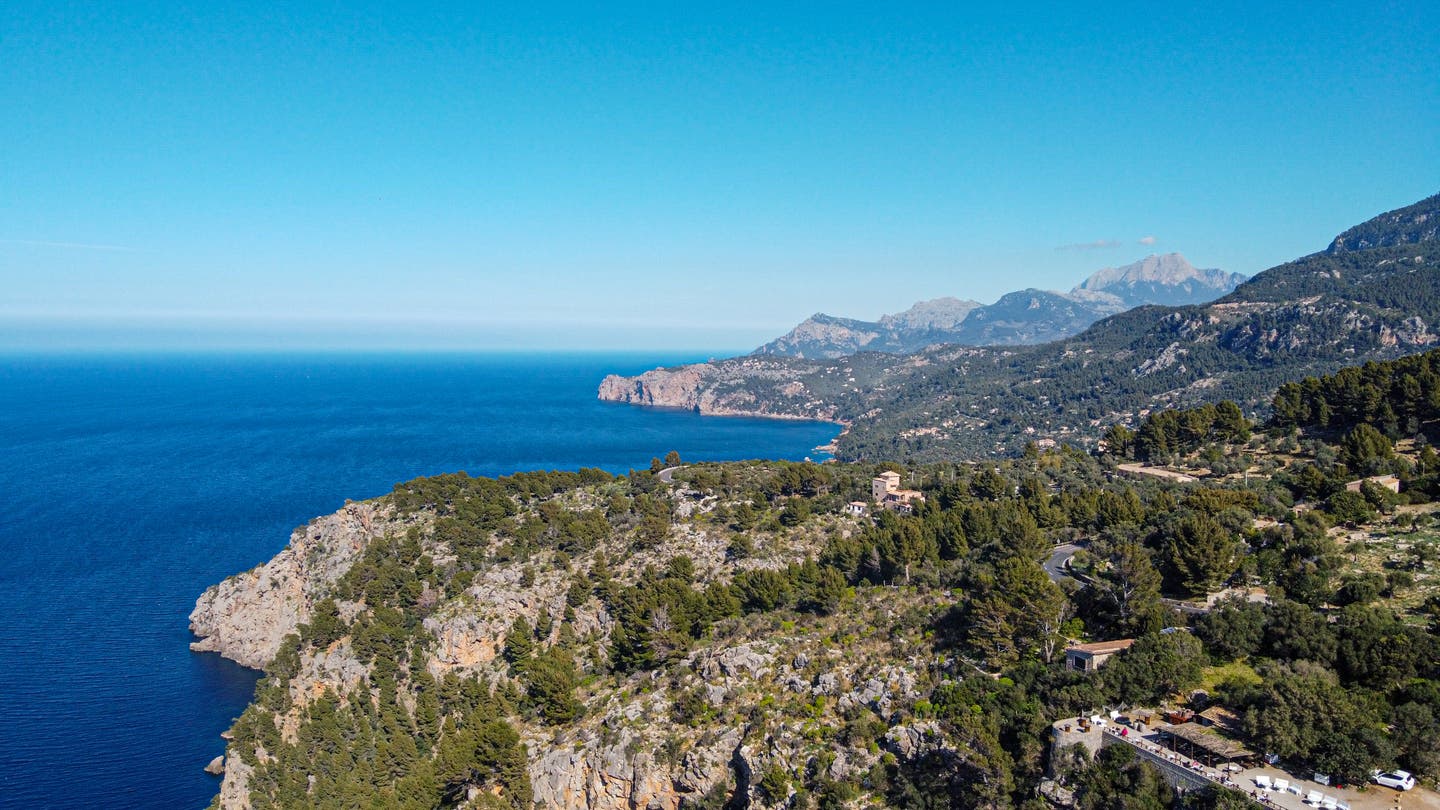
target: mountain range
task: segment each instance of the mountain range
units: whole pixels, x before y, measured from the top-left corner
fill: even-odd
[[[1393,358],[1435,346],[1440,315],[1440,194],[1363,222],[1335,238],[1327,249],[1266,270],[1214,302],[1199,305],[1138,307],[1103,319],[1075,336],[1031,346],[972,346],[944,344],[901,355],[865,352],[842,358],[810,359],[757,355],[647,372],[637,377],[608,376],[598,389],[601,400],[690,408],[702,413],[762,415],[839,421],[848,426],[836,445],[840,459],[929,459],[984,452],[1013,455],[1031,441],[1092,445],[1106,425],[1136,421],[1152,409],[1230,399],[1252,412],[1263,409],[1279,384],[1373,359]]]
[[[903,313],[886,315],[873,322],[817,313],[780,337],[756,349],[754,354],[814,358],[837,358],[867,350],[903,355],[935,344],[996,345],[1029,345],[1073,336],[1104,317],[1146,304],[1177,305],[1205,303],[1227,293],[1245,280],[1245,276],[1216,269],[1196,269],[1179,253],[1151,256],[1129,265],[1100,270],[1067,293],[1030,289],[1008,293],[991,305],[948,297],[919,302]]]

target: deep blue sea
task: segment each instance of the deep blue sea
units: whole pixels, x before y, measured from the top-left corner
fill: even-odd
[[[247,703],[258,675],[211,654],[190,653],[187,615],[204,587],[266,560],[284,546],[292,529],[353,499],[377,496],[411,477],[461,470],[477,475],[593,466],[621,474],[673,449],[689,460],[806,457],[838,431],[824,424],[713,417],[600,403],[594,393],[604,372],[628,372],[699,358],[625,355],[210,355],[0,356],[0,807],[201,808],[219,787],[201,768],[224,748],[219,735]]]

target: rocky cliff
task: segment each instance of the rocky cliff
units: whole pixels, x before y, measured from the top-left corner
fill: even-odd
[[[797,366],[788,359],[752,356],[719,362],[654,369],[633,377],[607,375],[599,385],[598,396],[600,400],[637,405],[679,408],[707,415],[760,416],[836,421],[837,409],[833,403],[825,402],[798,379]]]
[[[402,724],[424,745],[435,745],[435,769],[466,755],[445,746],[476,711],[496,713],[517,732],[525,773],[502,783],[465,769],[449,772],[446,804],[484,808],[523,785],[538,806],[590,810],[687,807],[707,796],[739,796],[758,807],[784,804],[774,784],[758,787],[764,771],[798,774],[820,767],[826,779],[849,779],[875,765],[880,752],[868,746],[836,744],[814,732],[815,722],[862,710],[889,712],[916,700],[929,676],[925,667],[894,656],[880,637],[835,642],[856,622],[882,624],[914,600],[879,588],[845,617],[817,616],[805,626],[781,625],[759,615],[717,625],[698,643],[663,648],[674,658],[664,667],[610,676],[625,620],[612,605],[654,588],[660,571],[681,571],[695,583],[723,587],[741,577],[782,571],[817,555],[824,539],[856,531],[851,520],[824,515],[788,531],[762,527],[749,533],[744,555],[736,556],[733,531],[714,517],[739,507],[740,500],[684,486],[648,495],[620,482],[536,494],[525,482],[507,490],[484,488],[484,499],[453,489],[352,504],[295,532],[288,547],[266,564],[206,590],[192,615],[198,650],[212,650],[270,673],[234,730],[216,807],[290,806],[295,791],[345,791],[348,783],[328,762],[349,752],[314,747],[353,711],[373,715],[351,734]],[[589,680],[578,684],[573,715],[523,709],[541,692],[536,673],[514,657],[516,627],[534,628],[534,659],[571,661]],[[551,526],[547,541],[571,549],[516,552],[514,535],[527,523]],[[580,548],[563,539],[581,521],[594,522],[597,508],[612,515]],[[664,541],[657,544],[639,510],[665,517]],[[459,527],[491,525],[485,513],[514,512],[483,535]],[[665,610],[651,609],[644,620],[652,629],[670,626]],[[757,704],[784,710],[758,723]],[[450,716],[449,702],[481,707]]]
[[[308,621],[314,602],[328,595],[336,580],[347,571],[357,556],[373,539],[403,527],[405,520],[397,521],[392,513],[369,503],[353,503],[334,514],[317,519],[293,532],[289,545],[269,562],[210,587],[199,599],[190,616],[190,631],[200,639],[190,645],[194,651],[217,652],[247,667],[262,669],[270,665],[286,636],[296,632],[301,623]]]

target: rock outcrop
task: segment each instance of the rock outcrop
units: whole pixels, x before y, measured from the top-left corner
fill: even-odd
[[[579,748],[551,746],[533,760],[530,770],[534,799],[539,806],[561,810],[678,810],[685,798],[697,799],[725,782],[734,753],[744,736],[741,730],[735,727],[712,739],[699,740],[677,763],[660,763],[653,754],[664,741],[642,731],[624,727],[606,743],[598,735],[579,742]]]
[[[708,415],[733,416],[757,416],[835,421],[837,409],[808,388],[800,379],[793,362],[787,358],[750,356],[727,361],[654,369],[633,377],[607,375],[598,386],[598,399],[636,405],[677,408]]]
[[[195,651],[216,652],[247,667],[263,669],[272,661],[286,635],[295,632],[300,624],[308,621],[313,603],[325,597],[335,582],[346,572],[371,540],[401,527],[391,520],[390,512],[370,502],[350,504],[334,514],[317,519],[293,532],[289,545],[269,562],[210,587],[199,599],[189,618],[191,632],[200,638],[190,646]]]
[[[679,408],[705,413],[713,413],[713,404],[718,397],[704,390],[714,375],[712,366],[705,364],[694,364],[667,369],[658,368],[631,378],[613,374],[605,377],[600,384],[598,393],[601,400],[640,405]]]
[[[249,790],[249,781],[254,771],[253,767],[238,757],[229,757],[216,802],[219,807],[228,810],[251,810],[252,805]]]
[[[841,713],[871,710],[886,715],[916,701],[929,677],[924,665],[882,659],[881,648],[845,636],[853,621],[864,627],[885,627],[910,604],[898,590],[872,589],[854,615],[814,618],[804,628],[737,619],[673,660],[668,670],[603,676],[616,621],[598,597],[577,599],[572,584],[602,558],[617,583],[632,588],[682,555],[697,582],[724,582],[746,571],[779,571],[816,555],[824,539],[858,530],[850,517],[816,516],[817,526],[782,533],[751,532],[752,547],[742,559],[727,552],[733,533],[707,516],[718,500],[677,483],[663,492],[677,518],[664,544],[636,546],[626,523],[592,549],[522,560],[506,556],[497,534],[462,591],[426,607],[422,666],[436,682],[473,679],[486,690],[514,696],[524,683],[503,653],[516,622],[539,628],[543,616],[556,619],[551,631],[535,638],[536,648],[559,645],[562,637],[582,671],[598,674],[576,694],[585,707],[571,722],[557,724],[525,712],[508,716],[528,752],[525,768],[536,805],[571,810],[675,810],[689,803],[729,798],[735,806],[778,806],[783,799],[763,793],[761,773],[802,773],[819,768],[831,779],[851,779],[873,767],[881,752],[866,745],[839,744],[815,728],[839,729],[846,722]],[[299,651],[285,666],[285,692],[269,692],[263,723],[273,726],[287,757],[306,736],[302,730],[318,704],[345,705],[390,700],[415,713],[420,703],[409,676],[378,675],[353,634],[317,643],[285,640],[373,543],[406,532],[417,553],[444,566],[456,559],[437,530],[436,510],[424,507],[402,514],[389,498],[350,505],[295,532],[288,547],[267,564],[207,590],[196,609],[195,626],[206,638],[198,644],[255,665],[268,664],[284,644]],[[217,806],[230,810],[252,807],[251,790],[273,786],[279,758],[266,752],[262,735],[242,719],[226,753]],[[582,513],[594,507],[597,492],[583,490],[514,503],[530,517],[542,505]],[[467,785],[461,807],[486,807],[488,786]],[[363,602],[340,601],[341,619],[366,611]],[[752,727],[756,704],[773,707],[766,722]]]

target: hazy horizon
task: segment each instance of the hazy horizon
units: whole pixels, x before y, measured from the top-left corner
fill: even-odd
[[[747,353],[788,331],[799,322],[698,327],[679,323],[666,324],[579,322],[487,322],[456,316],[334,314],[303,317],[238,316],[226,313],[147,313],[118,317],[102,314],[13,317],[0,310],[0,352],[117,350],[124,351],[313,351],[558,352],[715,353],[724,356]],[[872,321],[902,309],[886,312],[827,312],[833,316]],[[910,304],[946,297],[964,297],[953,292],[941,292]]]
[[[942,295],[988,301],[1021,287],[1067,290],[1093,272],[1164,252],[1245,276],[1319,249],[1344,228],[1434,193],[1440,185],[1440,119],[1429,55],[1440,51],[1440,7],[1419,1],[1319,12],[1301,5],[1078,9],[674,9],[556,5],[524,10],[399,10],[382,5],[283,12],[151,2],[105,10],[18,1],[0,14],[0,95],[17,114],[0,133],[5,166],[0,184],[0,346],[27,350],[156,345],[471,349],[757,347],[815,312],[869,320]]]

